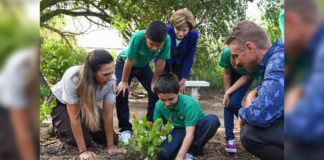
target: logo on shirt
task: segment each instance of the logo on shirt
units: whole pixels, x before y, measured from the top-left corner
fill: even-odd
[[[182,113],[181,112],[177,112],[177,117],[178,115],[179,120],[184,121],[184,117]]]
[[[145,55],[145,52],[141,51],[139,51],[139,54],[143,56]]]

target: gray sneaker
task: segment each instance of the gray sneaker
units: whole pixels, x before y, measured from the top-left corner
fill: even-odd
[[[185,160],[194,160],[194,156],[192,154],[188,153],[186,153],[186,155],[184,159]]]
[[[123,145],[128,145],[129,144],[129,140],[131,137],[132,132],[128,130],[126,130],[122,132],[121,135],[120,140],[125,144]]]

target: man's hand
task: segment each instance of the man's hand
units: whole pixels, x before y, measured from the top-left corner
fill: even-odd
[[[245,102],[245,106],[250,106],[254,100],[257,96],[258,95],[258,91],[257,90],[253,90],[249,92],[246,98]]]
[[[129,86],[127,82],[123,82],[121,81],[116,88],[117,95],[119,95],[122,90],[123,96],[124,97],[127,89],[129,92],[130,90]]]
[[[230,94],[227,92],[225,92],[223,102],[223,106],[224,104],[227,108],[228,107],[230,100]]]
[[[108,153],[119,153],[122,151],[120,149],[114,146],[109,146],[107,150]],[[126,153],[128,151],[124,150],[123,153]]]
[[[292,89],[287,93],[287,95],[285,97],[285,102],[284,100],[285,104],[284,107],[285,107],[284,109],[285,113],[288,113],[292,111],[295,107],[301,98],[302,98],[303,94],[303,88],[301,87],[296,87]]]
[[[246,122],[244,121],[238,116],[238,120],[239,130],[240,131],[244,124],[245,126]]]
[[[83,152],[83,153],[79,155],[79,157],[81,160],[90,158],[91,157],[96,157],[96,154],[90,151],[87,151]]]
[[[184,93],[185,90],[186,78],[182,78],[180,82],[179,81],[180,91],[182,93]]]

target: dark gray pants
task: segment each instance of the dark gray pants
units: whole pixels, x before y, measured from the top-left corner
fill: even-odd
[[[66,104],[61,103],[60,101],[56,99],[57,101],[57,105],[53,109],[51,114],[54,132],[57,137],[64,141],[68,143],[76,146],[77,145],[73,135],[72,128],[71,128],[69,116],[67,111]],[[100,123],[100,129],[102,130],[95,132],[91,132],[82,122],[82,128],[84,140],[86,145],[89,146],[91,145],[91,140],[92,140],[97,143],[102,144],[106,144],[106,137],[104,129],[102,117]],[[118,136],[114,131],[114,144],[116,145],[118,142]]]
[[[246,151],[249,152],[263,160],[280,160],[284,159],[284,121],[282,120],[277,120],[270,127],[266,128],[264,128],[254,127],[248,124],[245,124],[242,128],[240,132],[240,136],[241,142]]]
[[[285,160],[323,160],[324,158],[324,144],[316,144],[318,145],[312,144],[303,144],[297,143],[293,141],[286,140],[285,143]]]

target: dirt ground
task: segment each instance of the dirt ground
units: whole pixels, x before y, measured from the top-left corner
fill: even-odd
[[[205,145],[204,150],[204,155],[195,157],[195,159],[200,160],[252,160],[257,158],[250,154],[246,152],[240,142],[239,135],[236,117],[235,120],[235,126],[234,133],[236,137],[236,144],[239,151],[235,154],[225,153],[225,134],[224,125],[223,107],[222,102],[223,94],[217,91],[208,89],[199,89],[199,103],[203,111],[207,114],[216,114],[222,124],[213,138]],[[65,143],[54,137],[49,137],[47,134],[47,129],[50,124],[50,120],[45,122],[41,125],[40,134],[41,134],[40,141],[40,159],[44,160],[47,159],[57,160],[78,159],[79,154],[78,153],[77,147],[75,147]],[[147,106],[147,98],[143,97],[143,93],[133,93],[133,96],[130,97],[130,115],[142,116],[142,114],[146,114]],[[96,153],[97,157],[92,159],[96,160],[109,159],[120,159],[118,160],[129,159],[126,154],[107,154],[105,146],[94,143],[93,142],[93,146],[88,149]],[[114,126],[118,133],[118,122],[116,114],[116,111],[114,111]]]

